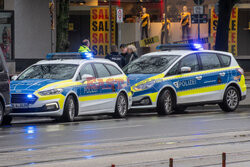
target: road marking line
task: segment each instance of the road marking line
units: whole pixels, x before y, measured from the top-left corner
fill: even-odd
[[[119,126],[113,127],[99,128],[94,128],[86,129],[72,130],[75,131],[88,131],[103,130],[115,129],[126,128],[130,128],[141,127],[145,125],[134,125],[132,126]]]

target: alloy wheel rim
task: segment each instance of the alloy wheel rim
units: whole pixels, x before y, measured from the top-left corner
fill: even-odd
[[[127,106],[125,98],[122,96],[120,96],[118,100],[118,107],[117,105],[119,113],[122,115],[123,115],[127,112],[126,111]]]
[[[69,114],[71,119],[73,119],[75,115],[75,107],[74,102],[71,98],[69,106]]]
[[[168,113],[170,113],[172,109],[172,101],[171,97],[169,93],[167,93],[165,94],[164,103],[165,111]]]
[[[230,89],[227,94],[227,98],[226,98],[228,106],[231,108],[235,108],[237,106],[238,102],[238,97],[237,93],[234,89]]]

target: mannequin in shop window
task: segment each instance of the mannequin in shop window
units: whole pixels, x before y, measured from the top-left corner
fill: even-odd
[[[144,39],[145,37],[148,38],[148,31],[150,28],[150,16],[147,12],[146,14],[146,8],[142,8],[142,14],[140,19],[141,21],[141,39]]]
[[[180,24],[181,22],[182,36],[182,40],[189,39],[189,33],[190,33],[189,31],[191,27],[191,14],[192,13],[188,12],[187,6],[183,6],[183,12],[181,14],[181,19]]]
[[[165,24],[165,13],[163,13],[161,23],[162,23],[161,34],[161,44],[165,43],[165,41],[168,43],[169,39],[168,40],[169,36],[169,32],[171,23],[169,19],[167,18],[166,20],[167,24]],[[167,27],[167,32],[165,36],[165,26],[167,26],[166,29]],[[166,40],[163,39],[168,38]]]

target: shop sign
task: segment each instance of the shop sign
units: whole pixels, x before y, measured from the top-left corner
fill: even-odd
[[[194,6],[194,14],[203,14],[203,6]]]
[[[237,56],[237,40],[238,22],[238,9],[239,8],[235,7],[232,9],[231,16],[229,26],[229,34],[228,47],[228,51],[230,52],[235,56]],[[211,11],[211,21],[210,30],[211,34],[210,35],[213,40],[212,41],[210,44],[211,44],[211,49],[214,49],[215,45],[216,35],[218,21],[218,17],[215,12],[215,8],[212,8]]]
[[[117,10],[117,23],[123,23],[123,9],[119,8]]]
[[[140,47],[147,47],[145,46],[149,45],[159,42],[159,37],[157,36],[151,38],[147,38],[143,40],[139,41],[140,45]]]
[[[206,14],[192,14],[191,17],[191,21],[193,24],[197,24],[200,20],[200,23],[207,23],[208,21],[208,15]]]
[[[109,8],[107,7],[92,7],[90,11],[90,32],[91,50],[93,51],[94,55],[103,56],[105,56],[109,51],[110,46],[109,45]],[[116,12],[115,8],[112,8],[111,27],[111,44],[114,45],[115,45],[116,41],[116,16],[115,18],[116,13],[114,12]]]

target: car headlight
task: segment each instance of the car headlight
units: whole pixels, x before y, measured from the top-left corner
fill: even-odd
[[[42,96],[50,95],[54,95],[62,93],[63,89],[59,88],[57,89],[52,89],[44,91],[41,91],[37,93]]]
[[[146,83],[135,86],[134,89],[135,91],[139,91],[151,88],[155,83],[155,80],[148,82],[146,82]]]

